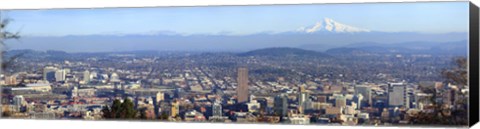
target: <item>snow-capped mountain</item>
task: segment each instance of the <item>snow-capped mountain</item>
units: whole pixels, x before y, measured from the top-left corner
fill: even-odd
[[[247,51],[264,48],[279,47],[290,47],[318,51],[324,51],[333,48],[342,47],[356,43],[374,43],[386,44],[408,42],[431,42],[435,43],[442,42],[453,42],[466,40],[468,33],[464,32],[454,33],[444,33],[438,34],[434,33],[430,34],[426,33],[406,32],[390,32],[372,31],[365,29],[354,27],[336,22],[331,19],[326,18],[312,26],[303,28],[300,30],[290,30],[285,32],[275,33],[258,33],[243,35],[229,35],[228,33],[214,34],[185,34],[168,31],[153,31],[149,33],[141,34],[117,34],[117,33],[101,35],[80,35],[58,36],[26,36],[22,38],[20,42],[13,40],[8,41],[9,48],[14,49],[51,50],[59,50],[71,52],[94,52],[117,51],[157,50],[166,51]],[[439,47],[431,50],[438,50],[453,51],[458,49],[450,50]],[[449,48],[459,48],[465,50],[463,46],[457,47],[449,44]],[[418,48],[419,45],[412,45]]]
[[[344,24],[337,22],[329,18],[324,18],[324,20],[322,21],[317,22],[315,25],[308,27],[303,27],[298,29],[298,31],[309,33],[312,33],[322,31],[332,32],[343,33],[363,32],[370,32],[370,30],[361,28],[354,27]]]

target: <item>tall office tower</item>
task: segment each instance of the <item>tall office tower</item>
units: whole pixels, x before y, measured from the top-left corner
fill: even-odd
[[[361,101],[365,102],[364,104],[372,105],[372,94],[371,87],[363,85],[359,85],[357,86],[356,84],[355,89],[355,94],[361,94],[363,96],[363,100]]]
[[[8,85],[17,85],[17,82],[16,77],[18,76],[15,75],[11,75],[13,76],[6,76],[5,79],[5,84]]]
[[[78,89],[75,85],[71,92],[70,98],[74,98],[78,96]]]
[[[425,105],[429,105],[433,102],[429,101],[433,98],[430,97],[433,97],[433,94],[419,93],[415,93],[414,96],[415,104],[415,108],[422,110],[423,110]]]
[[[64,70],[66,74],[70,74],[71,73],[71,69],[67,68],[62,69]]]
[[[83,72],[83,80],[86,84],[87,83],[90,81],[90,76],[91,78],[90,72],[87,70]]]
[[[157,91],[156,96],[155,98],[157,103],[160,103],[160,101],[164,101],[165,97],[164,98],[164,93],[162,92],[158,92]]]
[[[288,108],[288,99],[287,95],[283,94],[279,94],[281,95],[277,95],[274,99],[274,108],[273,106],[275,114],[283,116],[287,116]]]
[[[301,93],[305,93],[306,92],[305,85],[301,85],[299,88],[299,92]]]
[[[55,74],[57,70],[57,68],[49,66],[47,68],[46,66],[43,70],[43,80],[45,81],[54,82],[55,80]]]
[[[171,104],[171,109],[170,114],[171,112],[170,116],[172,117],[175,117],[179,115],[179,104],[177,100],[174,100]]]
[[[342,108],[346,107],[346,97],[342,95],[341,96],[337,96],[335,100],[335,107],[339,107]]]
[[[364,106],[362,106],[362,102],[363,98],[364,98],[362,94],[356,94],[354,97],[353,101],[354,99],[354,101],[357,105],[358,106],[354,108],[358,109],[360,109]]]
[[[388,88],[388,102],[389,106],[394,107],[398,107],[403,106],[407,108],[410,108],[409,99],[407,92],[407,88],[405,84],[401,83],[389,83]]]
[[[244,67],[240,67],[242,68],[238,68],[238,72],[237,83],[238,83],[237,90],[237,102],[240,103],[244,103],[248,101],[249,92],[248,89],[248,69]]]
[[[13,103],[17,110],[21,110],[19,109],[24,105],[25,101],[24,97],[21,95],[16,95],[15,97],[14,95],[13,102]]]
[[[458,92],[457,89],[449,88],[450,89],[446,89],[443,94],[442,98],[443,100],[443,104],[445,104],[449,106],[455,105],[456,99],[458,98],[457,93]]]
[[[256,100],[254,95],[250,95],[250,101],[247,103],[246,103],[248,111],[253,113],[254,112],[259,112],[261,108],[260,102],[259,104],[257,100]]]
[[[97,72],[93,71],[89,74],[91,75],[91,79],[98,79],[98,75]]]
[[[390,113],[387,108],[384,108],[382,112],[381,113],[381,120],[386,121],[390,119]]]
[[[120,79],[117,73],[112,73],[109,78],[110,78],[110,82],[120,82]]]
[[[66,71],[62,69],[61,70],[57,70],[55,73],[55,81],[65,81],[66,75]]]
[[[297,98],[298,104],[298,108],[300,112],[300,113],[304,113],[305,108],[306,109],[309,102],[309,95],[306,91],[304,86],[303,85],[299,87],[299,93]]]
[[[222,116],[222,107],[221,102],[217,100],[217,101],[214,102],[212,106],[212,115],[215,116]]]

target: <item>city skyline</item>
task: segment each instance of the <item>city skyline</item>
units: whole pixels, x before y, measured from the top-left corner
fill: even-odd
[[[130,120],[184,122],[257,123],[282,124],[317,124],[355,126],[408,126],[412,125],[455,126],[463,127],[468,125],[470,84],[468,80],[469,65],[468,23],[468,2],[435,2],[429,3],[324,4],[310,5],[240,6],[134,8],[35,10],[11,10],[0,13],[14,20],[8,23],[1,22],[1,35],[6,35],[6,41],[2,50],[2,71],[0,75],[1,109],[1,118],[36,119],[103,120]],[[17,35],[13,32],[18,29],[23,30]]]

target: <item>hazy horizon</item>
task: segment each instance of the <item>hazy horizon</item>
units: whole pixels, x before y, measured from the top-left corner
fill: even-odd
[[[429,2],[427,3],[376,3],[354,4],[323,4],[301,5],[274,5],[252,6],[229,6],[195,7],[168,7],[146,8],[106,8],[84,9],[55,9],[33,10],[3,10],[5,16],[15,20],[8,27],[12,30],[21,30],[24,35],[35,36],[93,35],[111,34],[115,35],[130,34],[147,34],[164,33],[188,35],[197,34],[245,35],[266,32],[275,33],[293,31],[303,27],[311,26],[325,18],[333,19],[338,22],[356,27],[368,29],[373,31],[392,32],[448,33],[453,32],[468,32],[468,2]]]
[[[277,47],[312,48],[313,45],[317,51],[324,51],[329,49],[357,43],[377,43],[384,44],[410,42],[454,42],[468,39],[468,2],[430,2],[428,3],[397,3],[331,4],[295,5],[230,6],[133,8],[62,9],[28,10],[2,10],[1,15],[13,19],[7,29],[14,32],[19,31],[23,39],[6,41],[10,50],[23,49],[28,49],[45,51],[50,49],[71,52],[92,52],[153,50],[184,51],[248,51],[262,48]]]

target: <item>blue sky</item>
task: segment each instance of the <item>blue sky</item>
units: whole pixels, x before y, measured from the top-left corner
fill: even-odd
[[[444,33],[455,32],[468,32],[468,2],[430,2],[428,3],[391,3],[369,4],[332,4],[296,5],[250,6],[225,6],[203,7],[170,7],[148,8],[121,8],[99,9],[66,9],[44,10],[10,10],[1,14],[15,20],[8,29],[15,30],[20,30],[23,35],[36,36],[90,35],[95,34],[146,34],[160,32],[173,32],[183,34],[227,34],[240,35],[264,32],[280,32],[296,30],[301,27],[310,26],[325,18],[331,18],[338,22],[353,26],[377,31],[400,32]]]

